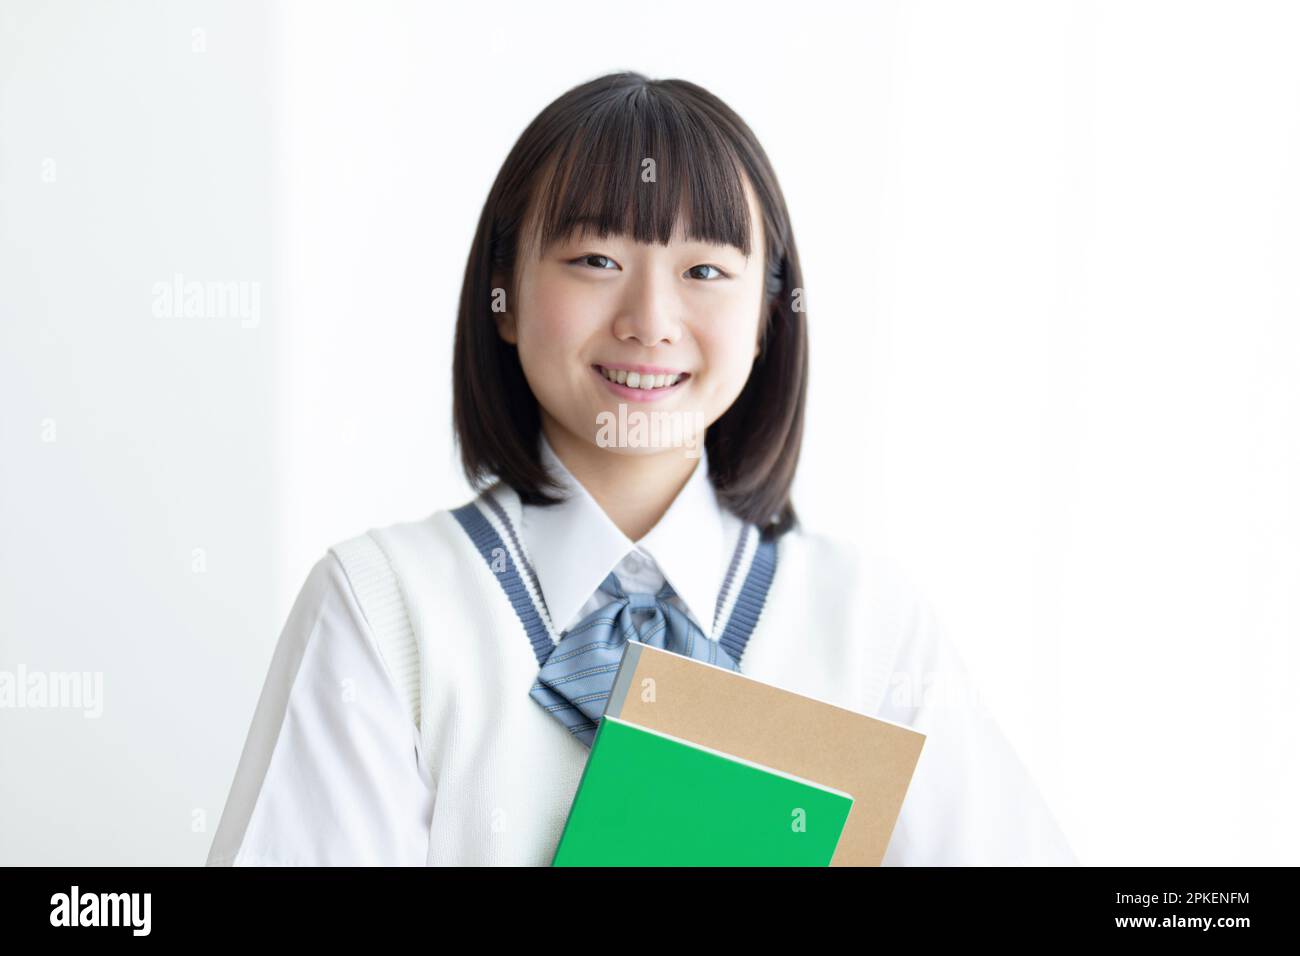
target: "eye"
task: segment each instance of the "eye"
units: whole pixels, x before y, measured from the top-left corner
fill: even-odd
[[[597,269],[618,269],[617,264],[613,260],[606,256],[597,254],[591,254],[570,260],[570,264],[586,264]],[[596,264],[592,264],[592,260],[597,260]]]
[[[693,278],[704,280],[709,280],[726,277],[726,273],[717,267],[709,264],[702,264],[693,267],[687,271],[687,275]],[[712,276],[696,274],[697,270],[708,270],[712,270],[717,274]]]

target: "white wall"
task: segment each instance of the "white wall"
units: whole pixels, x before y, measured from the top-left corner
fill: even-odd
[[[280,625],[308,567],[337,539],[466,500],[450,434],[450,340],[462,269],[483,198],[514,137],[547,102],[576,83],[615,68],[691,79],[717,92],[750,122],[774,161],[793,216],[809,289],[813,384],[796,503],[810,528],[861,533],[895,554],[923,585],[1086,864],[1295,863],[1300,837],[1289,809],[1299,800],[1296,589],[1300,568],[1300,335],[1298,331],[1300,13],[1285,4],[1051,3],[496,5],[350,4],[9,4],[0,15],[0,306],[3,312],[0,591],[0,668],[103,671],[105,715],[0,710],[0,860],[57,863],[201,863],[223,802]],[[198,279],[261,282],[261,322],[154,317],[151,286],[179,272]],[[192,548],[205,548],[207,573],[192,574]],[[191,51],[193,27],[206,28],[207,52]],[[55,182],[41,181],[44,158],[57,159]]]
[[[102,716],[85,717],[85,709],[0,709],[0,863],[192,864],[205,854],[266,663],[268,635],[283,612],[284,554],[274,527],[282,493],[274,466],[278,325],[274,301],[268,17],[256,4],[6,2],[0,9],[0,585],[0,670],[100,674]],[[155,297],[155,283],[171,284],[178,272],[185,282],[238,283],[261,293],[260,309],[186,316]]]

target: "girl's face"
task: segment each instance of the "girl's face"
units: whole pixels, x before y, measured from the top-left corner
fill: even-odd
[[[521,255],[516,300],[495,316],[503,339],[516,345],[524,375],[539,403],[543,425],[551,435],[557,425],[583,440],[627,455],[661,451],[669,439],[661,437],[656,447],[636,440],[610,445],[618,430],[607,427],[625,405],[628,424],[640,417],[648,431],[651,418],[683,438],[670,441],[698,449],[704,445],[704,431],[732,405],[745,385],[757,352],[764,287],[764,243],[761,208],[746,182],[751,226],[751,253],[748,258],[734,247],[685,240],[681,224],[669,245],[643,244],[626,237],[600,238],[581,232],[549,249],[544,256]],[[623,382],[610,382],[610,373]]]

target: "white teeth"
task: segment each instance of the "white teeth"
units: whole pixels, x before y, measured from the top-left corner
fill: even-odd
[[[651,375],[623,370],[611,370],[602,368],[602,374],[609,380],[628,387],[648,390],[674,386],[681,377],[680,373]]]

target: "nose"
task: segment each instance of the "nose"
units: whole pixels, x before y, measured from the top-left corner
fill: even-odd
[[[681,304],[672,285],[672,278],[661,270],[646,269],[626,285],[624,295],[619,303],[613,331],[620,340],[634,340],[647,347],[677,342],[682,333]]]

